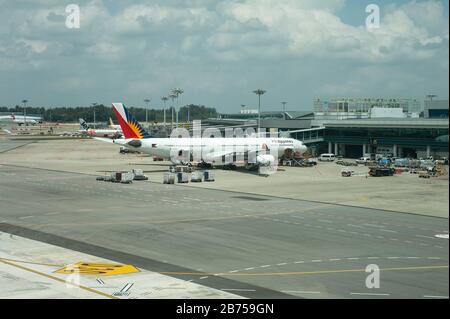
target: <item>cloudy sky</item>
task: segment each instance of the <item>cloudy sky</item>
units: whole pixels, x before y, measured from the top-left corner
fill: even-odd
[[[122,101],[131,106],[142,105],[145,97],[152,98],[151,106],[161,106],[161,96],[166,95],[170,88],[179,87],[185,89],[179,104],[195,103],[213,106],[223,112],[238,111],[241,104],[254,106],[257,100],[252,90],[262,88],[268,91],[263,98],[264,109],[276,109],[282,101],[288,101],[288,110],[311,110],[314,97],[354,96],[411,97],[422,99],[429,91],[448,99],[449,54],[448,1],[304,0],[151,0],[145,1],[117,0],[68,1],[54,0],[0,0],[0,106],[13,106],[26,97],[33,106],[72,106]],[[366,16],[365,7],[371,3],[379,5],[381,12],[380,28],[368,30],[365,24]],[[66,28],[66,4],[77,3],[81,11],[81,24],[79,29]]]

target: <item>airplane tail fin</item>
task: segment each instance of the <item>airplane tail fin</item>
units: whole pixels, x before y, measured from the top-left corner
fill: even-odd
[[[90,128],[89,127],[87,123],[86,123],[84,119],[80,118],[79,117],[79,122],[82,129],[86,131]]]
[[[141,125],[131,114],[125,106],[121,103],[112,103],[113,110],[122,129],[123,134],[126,139],[134,138],[138,139],[145,138],[152,138],[153,136],[148,133]]]
[[[113,121],[112,120],[110,116],[109,120],[109,124],[110,128],[115,128]]]

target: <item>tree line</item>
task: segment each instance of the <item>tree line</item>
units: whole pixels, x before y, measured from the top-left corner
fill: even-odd
[[[78,118],[82,118],[88,122],[94,122],[94,105],[87,107],[58,107],[54,108],[34,107],[27,107],[26,111],[28,115],[38,115],[42,117],[44,121],[59,122],[78,122]],[[217,112],[215,108],[202,105],[189,104],[180,108],[178,118],[180,122],[185,122],[188,118],[188,112],[190,120],[201,120],[217,116]],[[115,123],[117,121],[111,107],[99,104],[95,106],[95,120],[98,122],[107,122],[111,117]],[[164,113],[163,109],[148,109],[147,116],[149,122],[162,122],[164,118]],[[130,107],[128,111],[139,121],[144,122],[146,119],[146,109],[141,107]],[[0,112],[7,113],[23,114],[24,107],[16,105],[14,108],[0,107]],[[171,122],[172,107],[166,108],[166,121]],[[176,121],[176,111],[173,107],[173,120]]]

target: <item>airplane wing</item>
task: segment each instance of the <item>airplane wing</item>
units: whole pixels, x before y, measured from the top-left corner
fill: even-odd
[[[100,140],[98,141],[106,142],[112,144],[114,144],[114,140],[109,138],[106,138],[94,137],[95,140]]]
[[[1,129],[9,135],[13,134],[12,133],[12,132],[6,129]]]

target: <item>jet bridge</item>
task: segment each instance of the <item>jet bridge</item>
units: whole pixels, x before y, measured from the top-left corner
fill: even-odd
[[[316,143],[324,141],[324,133],[325,127],[317,127],[319,128],[304,129],[292,131],[287,131],[282,133],[285,133],[279,135],[283,135],[285,134],[290,137],[301,141],[305,144]]]

